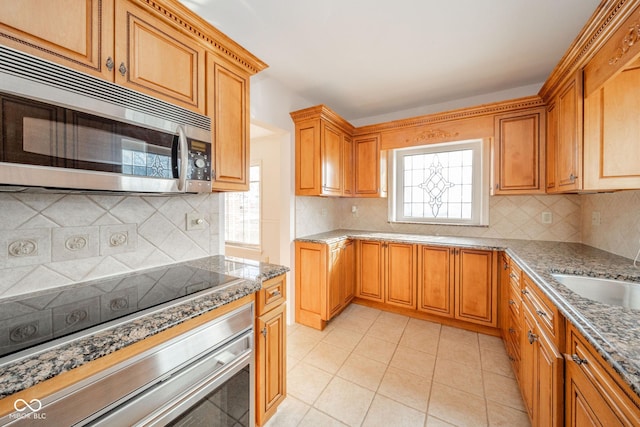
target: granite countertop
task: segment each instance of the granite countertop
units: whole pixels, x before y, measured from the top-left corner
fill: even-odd
[[[586,338],[631,387],[640,397],[640,311],[601,303],[580,296],[553,278],[551,273],[562,273],[623,280],[640,283],[640,269],[634,268],[632,260],[582,244],[574,243],[481,238],[390,233],[378,233],[369,231],[335,230],[334,231],[298,238],[297,241],[324,243],[330,244],[349,238],[359,240],[378,240],[447,246],[474,247],[472,248],[503,250],[517,262],[525,272],[556,305],[560,311]]]
[[[195,298],[148,314],[130,321],[121,322],[97,333],[82,337],[47,350],[23,357],[16,361],[0,366],[0,399],[32,386],[36,384],[111,353],[191,319],[251,294],[261,289],[261,282],[290,271],[288,267],[223,256],[213,256],[183,263],[191,266],[244,279],[206,295]]]

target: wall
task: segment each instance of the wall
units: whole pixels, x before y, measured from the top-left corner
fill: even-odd
[[[579,195],[543,195],[539,196],[490,196],[490,227],[476,227],[389,223],[387,219],[387,199],[327,199],[307,197],[297,197],[297,208],[296,212],[297,236],[319,233],[333,228],[447,235],[461,236],[581,242],[581,204]],[[542,224],[541,214],[546,211],[552,213],[553,220],[552,224]],[[331,214],[324,218],[321,214],[321,209],[326,209]],[[351,214],[352,206],[356,206],[357,214]],[[320,199],[316,201],[307,199]]]
[[[0,193],[0,275],[0,298],[65,285],[73,282],[91,279],[222,253],[220,231],[220,194],[161,196],[126,196],[94,194],[90,195],[43,193]],[[204,215],[206,221],[205,230],[186,231],[186,214],[197,211]]]
[[[611,193],[582,195],[582,239],[583,243],[632,259],[635,257],[640,247],[640,190]],[[592,212],[600,212],[600,225],[592,225]]]

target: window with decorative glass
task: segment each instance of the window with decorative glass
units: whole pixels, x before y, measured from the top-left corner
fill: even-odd
[[[390,222],[399,222],[475,225],[488,225],[489,175],[488,141],[477,140],[435,144],[396,150],[393,153],[389,202]]]
[[[225,243],[236,246],[255,247],[259,247],[261,243],[261,232],[260,228],[261,218],[261,178],[261,169],[260,165],[251,165],[249,176],[250,180],[249,191],[245,192],[233,192],[225,193]]]

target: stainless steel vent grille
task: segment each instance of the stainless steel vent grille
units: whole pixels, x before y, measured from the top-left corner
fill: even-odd
[[[0,72],[26,79],[113,104],[117,106],[142,112],[149,115],[169,120],[178,124],[188,125],[208,131],[212,130],[210,118],[152,97],[68,68],[4,46],[0,46]]]

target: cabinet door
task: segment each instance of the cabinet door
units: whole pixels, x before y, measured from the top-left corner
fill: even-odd
[[[552,341],[549,340],[544,333],[538,330],[535,344],[536,350],[536,369],[537,375],[536,382],[537,392],[535,396],[535,408],[534,415],[535,425],[540,426],[559,427],[563,425],[563,366],[564,360],[562,355],[558,351]]]
[[[256,389],[256,425],[263,425],[275,412],[279,403],[286,397],[286,327],[285,304],[283,304],[257,319],[256,358],[256,376],[257,380]]]
[[[326,300],[327,266],[327,245],[325,244],[302,242],[295,242],[295,248],[296,252],[295,257],[296,266],[295,271],[295,310],[296,322],[318,329],[323,329],[326,323],[322,318],[323,312],[327,304]]]
[[[296,180],[295,194],[306,196],[319,195],[321,190],[320,186],[321,170],[321,164],[320,159],[321,155],[320,144],[320,120],[314,119],[296,122],[295,127],[296,135],[295,140],[296,144],[295,151],[295,167],[296,171],[295,182]]]
[[[347,135],[343,135],[343,195],[350,197],[354,196],[354,148],[353,139]]]
[[[545,169],[546,173],[546,187],[548,192],[553,192],[556,188],[556,172],[557,146],[558,124],[558,109],[556,108],[555,101],[553,101],[547,106],[546,121],[546,165]]]
[[[344,277],[343,280],[342,296],[343,304],[345,305],[349,304],[355,295],[356,275],[356,270],[355,265],[356,261],[355,252],[355,245],[353,241],[349,240],[342,246],[342,256],[341,254]]]
[[[357,197],[379,197],[381,192],[380,179],[380,140],[379,135],[373,135],[361,136],[354,138],[355,168],[355,187],[354,192]]]
[[[342,308],[344,301],[343,297],[344,277],[344,263],[342,257],[342,244],[334,244],[329,247],[328,260],[328,270],[327,297],[326,295],[327,303],[326,311],[323,315],[324,320],[328,320]]]
[[[357,254],[358,258],[357,267],[357,296],[361,298],[368,299],[380,302],[384,301],[384,270],[383,243],[378,241],[359,241]]]
[[[249,76],[231,66],[227,66],[213,55],[209,53],[207,64],[209,96],[208,113],[213,118],[213,178],[212,189],[220,191],[245,191],[249,189],[249,143],[248,138]]]
[[[339,196],[342,195],[343,176],[342,172],[343,162],[343,135],[341,131],[327,123],[321,122],[321,150],[322,172],[322,194]]]
[[[113,58],[113,0],[62,0],[52,1],[32,0],[2,1],[0,20],[0,43],[52,61],[71,68],[109,80],[113,80],[113,69],[109,70],[106,65],[107,57]]]
[[[535,335],[535,321],[533,316],[525,305],[523,312],[523,328],[521,337],[520,356],[520,382],[521,390],[525,407],[529,415],[530,419],[534,419],[534,396],[536,389],[536,379],[537,375],[536,368],[536,360],[535,358],[536,350],[533,339]]]
[[[499,300],[499,326],[503,340],[507,340],[509,324],[509,303],[510,277],[509,278],[510,270],[510,258],[504,253],[500,254],[499,273],[499,291],[500,295]]]
[[[536,108],[529,111],[521,112],[498,116],[495,119],[495,130],[497,143],[494,152],[494,178],[496,182],[494,188],[494,194],[527,194],[544,193],[546,188],[542,184],[544,165],[541,160],[545,146],[544,142],[545,138],[545,108]]]
[[[640,145],[637,140],[640,132],[640,63],[623,71],[585,99],[584,170],[584,190],[640,189]]]
[[[130,0],[116,0],[115,11],[115,82],[130,88],[204,114],[205,110],[205,51],[198,43],[175,28],[163,22]]]
[[[563,86],[556,98],[558,129],[556,144],[556,179],[558,191],[569,191],[581,189],[581,180],[583,125],[582,75],[579,71],[572,79]]]
[[[385,303],[392,305],[415,309],[416,307],[416,279],[415,274],[416,270],[415,259],[415,254],[416,246],[411,244],[391,243],[386,243],[386,274],[385,297]]]
[[[465,249],[455,249],[456,255],[455,298],[455,317],[458,319],[480,324],[497,327],[497,279],[496,274],[497,268],[492,251]]]
[[[454,295],[453,274],[454,270],[452,262],[454,258],[451,253],[452,249],[443,247],[419,246],[418,297],[418,310],[431,313],[442,316],[451,317],[455,316],[453,307]]]

